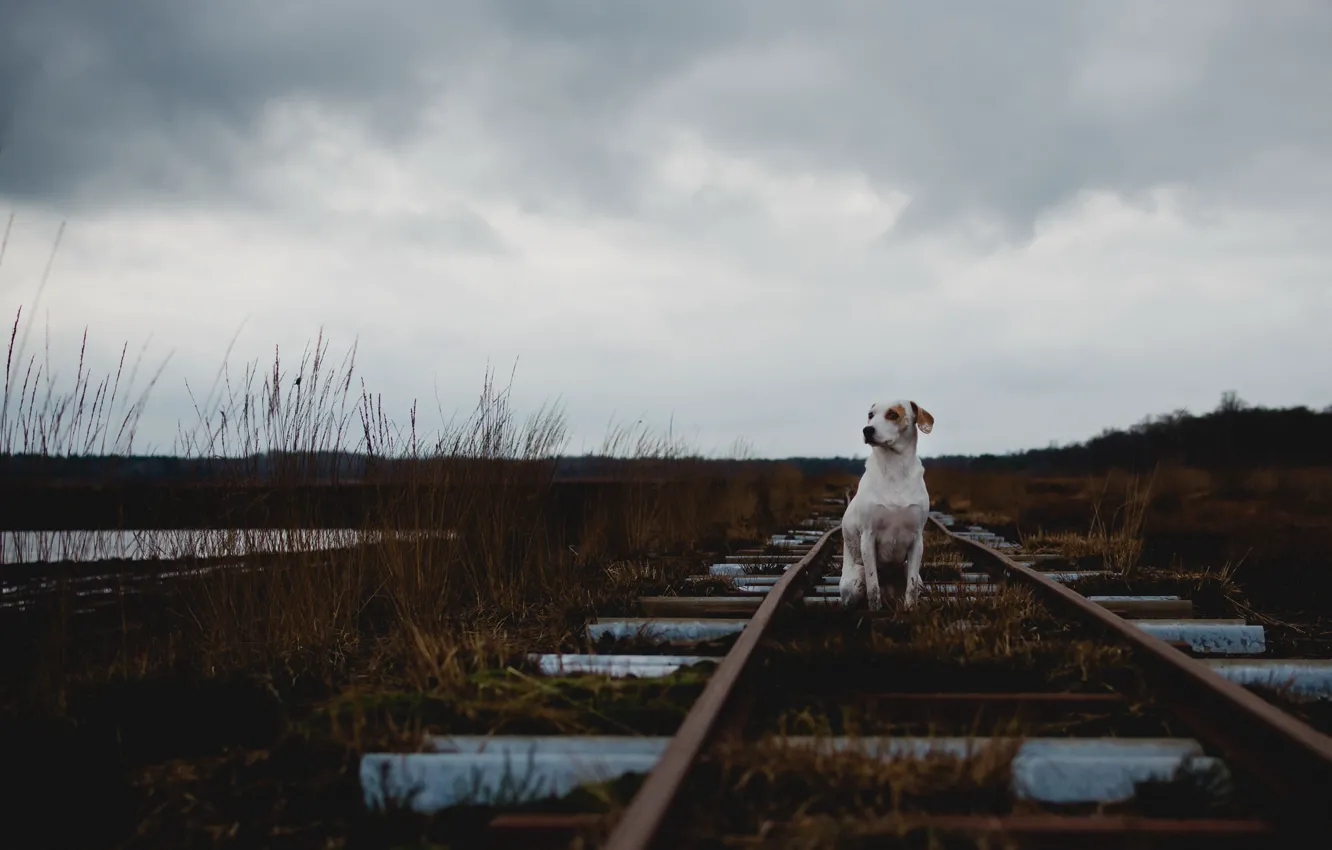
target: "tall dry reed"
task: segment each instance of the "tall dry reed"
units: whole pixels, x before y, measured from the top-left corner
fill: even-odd
[[[607,587],[619,587],[626,562],[664,552],[689,552],[708,536],[758,536],[794,516],[806,503],[799,472],[757,465],[719,469],[669,431],[664,436],[640,427],[611,429],[601,453],[612,461],[612,480],[573,510],[558,503],[553,482],[557,459],[567,440],[564,410],[548,404],[523,417],[513,406],[511,390],[486,370],[475,408],[423,434],[415,404],[400,426],[356,373],[356,346],[334,359],[322,333],[290,368],[276,349],[270,363],[251,362],[236,373],[224,363],[207,394],[195,395],[190,420],[179,427],[173,453],[211,468],[206,486],[298,488],[310,498],[276,530],[249,530],[239,516],[229,530],[154,532],[141,546],[228,557],[242,564],[178,581],[165,591],[167,635],[128,622],[115,670],[140,673],[181,662],[197,670],[282,669],[294,675],[344,676],[389,670],[421,682],[436,681],[460,656],[570,638]],[[30,361],[3,421],[4,456],[129,455],[148,392],[119,406],[123,359],[115,374],[97,380],[81,361],[73,386],[62,390],[52,372]],[[378,496],[365,515],[344,529],[321,528],[321,502],[341,487],[370,485]],[[12,332],[6,386],[8,402],[15,357]],[[202,482],[177,482],[170,487],[205,486]]]

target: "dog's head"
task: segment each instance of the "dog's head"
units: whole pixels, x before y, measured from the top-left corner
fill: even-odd
[[[876,403],[869,409],[868,420],[863,429],[864,442],[872,447],[899,450],[909,443],[914,443],[916,429],[923,433],[930,433],[934,423],[933,416],[914,402],[901,400],[884,403]]]

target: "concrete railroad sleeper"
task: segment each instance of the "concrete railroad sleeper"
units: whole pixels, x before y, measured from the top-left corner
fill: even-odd
[[[1303,698],[1332,700],[1332,663],[1257,659],[1265,648],[1263,628],[1239,621],[1195,620],[1190,600],[1174,597],[1082,596],[1064,584],[1080,575],[1036,569],[1046,553],[1029,553],[978,526],[964,527],[951,515],[931,513],[930,524],[966,554],[963,577],[928,583],[926,592],[970,599],[992,594],[1002,584],[1028,585],[1054,614],[1097,626],[1134,650],[1134,657],[1162,708],[1189,728],[1196,738],[1031,738],[1021,741],[1011,768],[1014,797],[1049,804],[1106,804],[1131,798],[1138,781],[1185,781],[1191,776],[1222,776],[1235,767],[1257,780],[1265,794],[1262,818],[1044,814],[903,816],[874,829],[931,828],[951,834],[1002,835],[1040,846],[1262,846],[1294,836],[1330,834],[1332,816],[1332,740],[1244,688],[1248,684],[1282,684]],[[826,512],[767,542],[791,554],[774,556],[757,550],[713,565],[709,573],[734,579],[732,596],[644,598],[644,617],[602,618],[589,625],[589,637],[632,637],[682,646],[733,635],[736,640],[724,656],[643,654],[536,654],[531,657],[544,675],[667,676],[685,666],[716,665],[673,737],[562,736],[460,736],[431,738],[419,754],[366,754],[360,772],[366,800],[373,808],[408,799],[417,810],[430,811],[465,802],[499,804],[563,795],[581,784],[646,772],[644,782],[602,846],[608,850],[637,850],[669,846],[679,819],[670,817],[698,759],[716,740],[740,738],[752,704],[738,686],[774,620],[841,605],[827,568],[840,543],[840,529]],[[1118,693],[898,693],[863,695],[898,718],[937,711],[973,719],[982,711],[1059,718],[1077,712],[1107,712],[1127,704]],[[785,747],[855,748],[880,759],[967,752],[985,739],[891,737],[846,738],[783,738]],[[601,814],[513,813],[494,817],[491,830],[523,845],[570,838],[604,822]],[[513,767],[526,767],[534,780],[513,784]],[[841,498],[824,502],[842,508]]]

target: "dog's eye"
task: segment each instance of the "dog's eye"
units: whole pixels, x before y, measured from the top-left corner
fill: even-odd
[[[874,414],[873,415],[873,411],[870,411],[867,416],[867,419],[872,419]]]
[[[899,413],[895,410],[889,410],[886,414],[886,418],[892,421],[896,421],[899,417]]]

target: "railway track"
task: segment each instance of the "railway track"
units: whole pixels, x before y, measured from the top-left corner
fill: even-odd
[[[1216,847],[1327,846],[1332,840],[1332,740],[1243,687],[1266,674],[1326,679],[1326,666],[1264,660],[1264,629],[1241,621],[1196,618],[1191,600],[1174,596],[1083,596],[1067,586],[1081,576],[977,526],[961,527],[950,515],[931,513],[923,601],[911,614],[842,613],[835,588],[840,565],[840,500],[825,500],[825,511],[761,548],[728,555],[697,580],[701,592],[724,582],[726,594],[641,598],[642,617],[602,617],[587,627],[593,653],[533,655],[531,667],[549,676],[666,677],[713,666],[706,684],[673,736],[453,736],[428,738],[419,753],[367,753],[359,765],[363,790],[370,807],[402,806],[429,813],[460,806],[495,807],[484,837],[495,846],[565,846],[579,838],[611,850],[672,846],[775,845],[804,836],[808,846],[942,842],[942,846]],[[621,808],[548,804],[587,784],[607,786],[641,773],[647,777]]]

